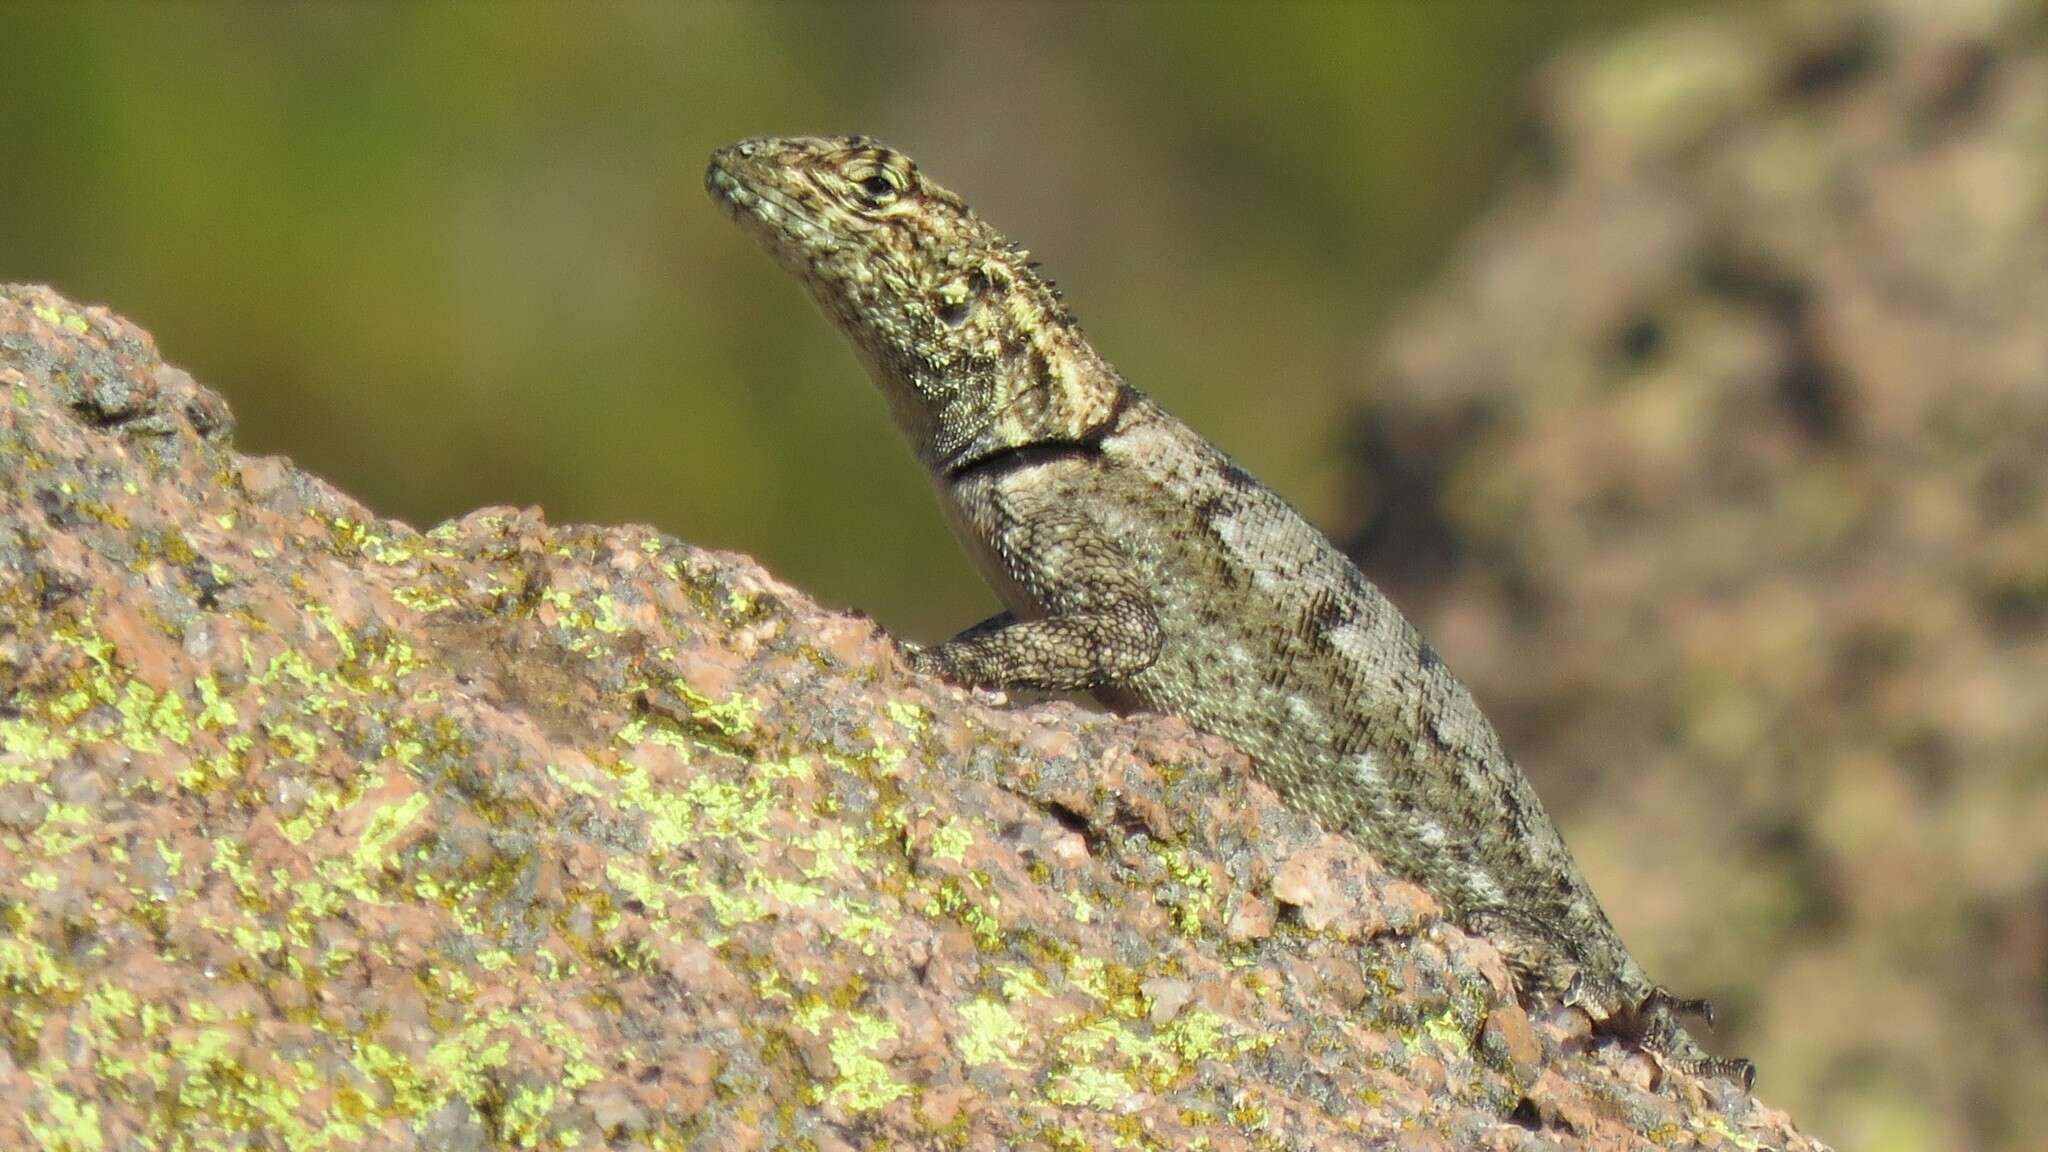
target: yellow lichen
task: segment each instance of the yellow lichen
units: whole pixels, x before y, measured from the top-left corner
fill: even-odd
[[[79,1100],[50,1082],[48,1078],[38,1073],[30,1077],[36,1082],[39,1108],[31,1109],[24,1117],[29,1134],[45,1152],[96,1152],[105,1147],[98,1106],[93,1102]]]
[[[837,1076],[827,1094],[828,1100],[853,1113],[876,1110],[910,1093],[909,1086],[895,1079],[886,1065],[873,1053],[883,1044],[896,1038],[899,1030],[894,1022],[873,1015],[848,1013],[844,1022],[832,1030],[827,1045]]]
[[[952,820],[942,824],[931,833],[929,840],[932,855],[938,859],[958,863],[964,862],[967,850],[973,843],[972,831],[963,820]]]
[[[1122,1074],[1088,1065],[1081,1065],[1058,1070],[1045,1089],[1045,1099],[1055,1104],[1070,1107],[1082,1107],[1108,1111],[1116,1109],[1135,1089]]]
[[[959,1011],[967,1026],[967,1030],[957,1037],[955,1043],[963,1061],[972,1066],[995,1064],[1014,1070],[1025,1067],[1016,1057],[1028,1035],[1013,1013],[1006,1006],[986,998],[979,998],[960,1006]]]

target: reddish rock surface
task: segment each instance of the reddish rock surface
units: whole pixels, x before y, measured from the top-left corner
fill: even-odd
[[[533,511],[487,509],[424,534],[382,519],[285,461],[236,455],[227,410],[118,316],[30,287],[0,294],[0,1099],[0,1148],[1131,1148],[1179,1149],[1819,1147],[1730,1084],[1666,1077],[1567,1014],[1532,1020],[1510,999],[1499,954],[1441,922],[1432,900],[1279,805],[1228,747],[1164,719],[1116,720],[1061,703],[1014,709],[910,677],[866,622],[825,612],[742,557],[703,552],[644,528],[549,527]]]
[[[1469,681],[1555,809],[1624,934],[1657,978],[1721,1008],[1719,1048],[1756,1057],[1762,1088],[1845,1147],[2040,1149],[2048,1087],[2048,50],[2048,10],[2037,3],[1971,2],[1709,6],[1559,61],[1543,89],[1531,163],[1443,277],[1375,354],[1359,416],[1358,553]]]

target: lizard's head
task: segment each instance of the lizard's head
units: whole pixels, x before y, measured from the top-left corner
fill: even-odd
[[[1052,286],[1036,274],[1027,257],[972,213],[958,197],[924,177],[908,157],[863,136],[754,138],[715,151],[705,176],[707,190],[737,222],[808,287],[817,301],[856,344],[920,455],[937,468],[956,467],[1007,448],[1051,440],[1079,440],[1106,419],[1113,400],[1094,379],[1108,373],[1084,342]]]

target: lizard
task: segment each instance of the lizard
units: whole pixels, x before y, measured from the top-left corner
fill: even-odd
[[[1468,690],[1388,599],[1316,527],[1207,440],[1124,380],[1085,337],[1058,290],[1033,261],[900,152],[863,136],[751,138],[716,150],[704,176],[710,196],[801,283],[851,342],[937,489],[945,515],[1006,610],[936,646],[902,645],[912,669],[970,687],[1089,694],[1114,712],[1166,712],[1237,745],[1281,797],[1432,894],[1455,921],[1499,947],[1524,999],[1577,1006],[1600,1030],[1637,1045],[1663,1065],[1753,1085],[1753,1063],[1708,1055],[1680,1017],[1712,1018],[1708,1002],[1677,998],[1650,980],[1615,930],[1541,801]]]

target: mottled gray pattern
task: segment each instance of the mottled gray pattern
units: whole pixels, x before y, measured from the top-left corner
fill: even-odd
[[[803,282],[859,349],[919,456],[933,473],[952,524],[1009,610],[932,650],[912,650],[913,663],[966,685],[1090,691],[1114,709],[1169,712],[1241,746],[1263,778],[1292,803],[1357,839],[1390,869],[1427,887],[1455,918],[1501,945],[1527,995],[1580,1005],[1608,1030],[1637,1040],[1675,1066],[1751,1079],[1749,1063],[1709,1058],[1676,1018],[1704,1006],[1671,999],[1651,982],[1620,941],[1535,793],[1465,689],[1392,605],[1306,520],[1198,435],[1128,385],[1098,356],[1030,261],[901,155],[864,138],[752,139],[718,151],[705,178],[714,197]]]

